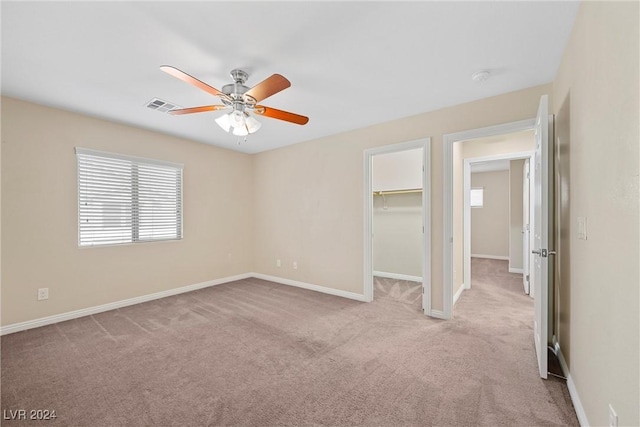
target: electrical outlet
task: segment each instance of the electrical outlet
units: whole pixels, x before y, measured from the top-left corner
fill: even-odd
[[[38,291],[37,296],[37,300],[47,300],[49,297],[49,289],[47,288],[39,288]]]
[[[279,259],[276,260],[276,265],[278,268],[281,267],[281,260]]]
[[[618,417],[616,413],[611,404],[609,404],[609,427],[618,427]]]
[[[294,261],[293,264],[293,268],[295,271],[298,267],[298,265],[296,261]]]

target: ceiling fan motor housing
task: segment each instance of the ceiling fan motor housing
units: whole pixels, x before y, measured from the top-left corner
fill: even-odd
[[[224,85],[221,91],[229,97],[229,99],[221,98],[222,102],[232,107],[236,110],[243,111],[247,108],[255,107],[256,101],[253,97],[244,94],[250,89],[244,84],[248,78],[248,73],[239,69],[235,69],[230,72],[231,77],[234,79],[235,83]]]

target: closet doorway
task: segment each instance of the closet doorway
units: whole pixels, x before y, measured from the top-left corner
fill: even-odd
[[[390,298],[413,306],[430,316],[430,195],[429,162],[430,138],[373,149],[365,151],[365,297],[369,302],[377,298]]]

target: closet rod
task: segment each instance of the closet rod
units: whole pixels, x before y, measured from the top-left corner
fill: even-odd
[[[387,195],[394,194],[403,194],[414,193],[418,193],[422,192],[422,189],[406,189],[404,190],[396,190],[378,191],[374,191],[373,194],[377,196]]]

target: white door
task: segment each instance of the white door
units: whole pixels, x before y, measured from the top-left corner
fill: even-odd
[[[545,94],[541,98],[536,120],[535,136],[536,142],[534,173],[535,198],[534,209],[534,225],[533,230],[532,253],[535,254],[532,268],[533,272],[534,300],[534,337],[540,377],[547,379],[548,308],[549,260],[549,233],[550,229],[549,216],[551,209],[550,189],[549,146],[548,98]]]
[[[530,255],[530,195],[530,177],[529,173],[530,167],[529,161],[527,158],[523,170],[523,231],[522,229],[523,237],[523,285],[525,294],[530,294],[530,269],[529,265]]]

